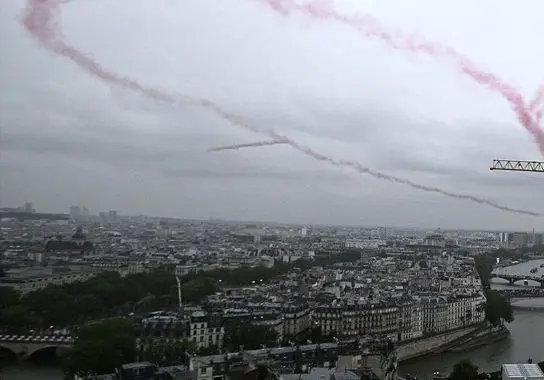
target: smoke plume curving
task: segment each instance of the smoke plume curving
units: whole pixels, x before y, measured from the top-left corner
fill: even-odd
[[[57,17],[60,4],[69,2],[69,0],[29,0],[22,22],[24,26],[45,48],[51,52],[69,59],[83,70],[110,85],[134,91],[159,102],[175,105],[190,104],[204,108],[214,113],[234,125],[253,132],[267,135],[275,141],[280,141],[305,155],[337,167],[348,167],[361,174],[365,174],[380,179],[408,186],[412,188],[461,200],[466,200],[508,212],[536,216],[541,215],[531,211],[512,208],[484,199],[475,196],[450,192],[439,188],[422,185],[409,180],[382,173],[366,167],[355,161],[337,161],[300,144],[294,140],[271,131],[264,131],[250,124],[240,116],[227,112],[218,105],[210,100],[187,96],[179,97],[164,92],[159,89],[146,86],[133,79],[109,71],[90,57],[62,40],[60,23]]]
[[[352,27],[365,37],[377,38],[383,41],[388,45],[396,49],[418,53],[424,53],[438,59],[447,59],[453,63],[457,69],[471,78],[479,84],[484,86],[501,95],[510,105],[514,111],[519,122],[534,138],[540,150],[544,155],[544,131],[538,125],[542,116],[542,111],[538,111],[534,119],[529,108],[525,104],[523,97],[515,88],[501,80],[498,76],[480,68],[467,57],[461,54],[452,48],[433,42],[427,42],[415,37],[403,35],[400,30],[387,28],[377,19],[368,14],[349,16],[340,14],[329,0],[320,0],[302,4],[297,3],[293,0],[262,0],[275,11],[284,16],[288,16],[291,12],[296,11],[318,19],[336,21]],[[535,98],[533,108],[536,108],[537,104],[544,102],[544,89]]]

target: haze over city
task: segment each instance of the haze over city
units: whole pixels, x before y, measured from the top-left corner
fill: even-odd
[[[230,112],[243,116],[260,129],[272,129],[336,159],[356,160],[373,169],[452,192],[469,194],[511,207],[539,212],[540,182],[538,174],[489,172],[492,158],[537,160],[541,157],[533,138],[523,129],[506,100],[459,73],[447,60],[439,61],[422,55],[395,50],[376,39],[364,38],[351,27],[298,14],[282,17],[260,1],[205,1],[201,0],[148,2],[143,0],[109,2],[98,0],[88,2],[75,1],[62,7],[63,34],[67,40],[112,71],[169,92],[211,99]],[[69,62],[42,49],[19,22],[24,2],[9,0],[3,6],[0,21],[2,59],[0,63],[1,187],[1,206],[18,205],[30,200],[42,212],[66,212],[69,205],[84,204],[93,211],[115,209],[128,214],[332,224],[374,224],[502,229],[542,229],[542,220],[417,190],[331,166],[309,158],[285,145],[210,153],[212,147],[263,140],[262,136],[237,128],[205,110],[191,106],[177,107],[159,104],[129,91],[108,86]],[[544,54],[527,41],[544,29],[539,19],[544,7],[541,3],[424,1],[406,4],[386,0],[338,3],[344,12],[369,11],[388,26],[451,46],[518,89],[529,102],[544,79]]]

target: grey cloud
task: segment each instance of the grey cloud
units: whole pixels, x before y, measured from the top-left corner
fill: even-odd
[[[169,169],[164,172],[171,177],[192,178],[205,178],[228,179],[247,179],[260,180],[277,179],[298,182],[317,181],[321,182],[326,181],[338,181],[342,183],[349,182],[349,178],[344,175],[332,172],[314,171],[310,172],[304,171],[287,171],[288,168],[278,168],[274,169],[264,166],[256,165],[245,168],[241,167],[235,168],[220,168],[196,170],[191,168],[187,169]]]
[[[163,162],[176,156],[180,152],[164,151],[160,151],[154,152],[145,147],[127,146],[120,142],[114,143],[102,140],[96,140],[81,138],[68,138],[65,136],[44,136],[17,134],[4,134],[5,150],[27,151],[39,154],[54,154],[91,159],[114,165],[154,164],[158,162]]]
[[[72,159],[87,159],[118,167],[132,169],[145,169],[163,172],[167,176],[179,178],[251,179],[277,179],[295,181],[320,180],[331,180],[349,182],[349,178],[341,173],[328,171],[309,171],[293,169],[279,166],[271,167],[264,162],[255,161],[249,162],[231,154],[206,152],[187,148],[174,150],[162,148],[158,145],[152,148],[148,145],[130,145],[125,142],[86,138],[79,136],[52,136],[33,134],[4,134],[4,148],[8,151],[16,151],[29,152],[40,155],[59,155],[66,156]]]
[[[142,0],[110,2],[98,0],[91,2],[73,2],[62,11],[65,38],[94,57],[107,68],[170,92],[209,98],[264,129],[272,128],[336,159],[357,159],[364,165],[405,178],[489,198],[518,208],[532,208],[541,194],[537,177],[520,173],[490,173],[487,169],[493,158],[538,159],[540,155],[504,100],[455,72],[450,64],[391,50],[378,41],[362,39],[352,27],[300,17],[284,19],[257,2],[246,0],[231,1],[191,0],[166,4]],[[68,202],[81,202],[95,208],[109,207],[160,214],[282,220],[308,222],[371,224],[467,225],[467,214],[474,226],[505,228],[512,226],[532,227],[534,220],[489,210],[468,204],[418,192],[331,167],[283,147],[208,154],[206,148],[261,139],[193,106],[166,107],[124,90],[112,89],[67,61],[44,52],[17,23],[23,1],[7,0],[0,14],[0,88],[0,118],[2,146],[2,202],[13,204],[34,200],[37,207],[65,208]],[[394,0],[373,1],[371,11],[391,24],[409,31],[416,29],[471,55],[477,63],[515,82],[527,97],[533,96],[534,78],[541,78],[544,54],[516,41],[543,30],[537,18],[543,6],[537,2],[520,6],[506,0],[495,1],[497,25],[517,19],[515,28],[480,27],[488,8],[463,0],[404,5]],[[364,10],[363,2],[349,2],[349,11]],[[467,21],[465,7],[471,6],[471,16]],[[61,183],[70,169],[70,182]],[[135,182],[131,169],[140,170]]]

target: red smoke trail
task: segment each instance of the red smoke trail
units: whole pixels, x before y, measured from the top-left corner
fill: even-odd
[[[285,16],[294,10],[319,19],[337,21],[355,28],[365,37],[379,38],[395,49],[425,53],[436,58],[442,58],[446,57],[452,60],[460,71],[464,73],[480,84],[500,94],[509,102],[522,126],[535,138],[540,150],[544,155],[544,131],[540,129],[526,106],[522,96],[518,91],[495,75],[479,68],[469,58],[464,56],[453,49],[434,42],[423,42],[413,37],[403,36],[399,30],[391,30],[382,25],[378,20],[370,15],[363,15],[345,16],[336,11],[330,1],[322,0],[309,3],[303,5],[297,4],[292,0],[263,0],[275,11]]]
[[[533,99],[529,104],[529,109],[532,111],[534,111],[544,99],[544,86],[543,86],[538,89],[537,93]]]
[[[288,140],[278,139],[274,139],[276,140],[261,141],[249,143],[240,144],[217,147],[208,149],[209,152],[214,152],[228,150],[236,150],[241,148],[256,147],[261,147],[277,145],[288,144]]]
[[[542,119],[542,118],[544,110],[544,86],[542,86],[538,91],[534,99],[533,99],[529,105],[529,110],[533,113],[535,114],[535,121],[539,126]]]
[[[470,195],[453,193],[438,188],[426,186],[404,179],[378,172],[368,168],[355,161],[338,161],[316,152],[310,148],[303,146],[289,138],[270,131],[264,131],[246,122],[242,117],[230,113],[224,110],[217,104],[209,100],[189,97],[176,97],[153,88],[142,85],[133,79],[110,72],[86,55],[60,39],[60,24],[54,19],[59,5],[68,1],[54,0],[29,0],[23,22],[26,29],[47,49],[72,61],[88,73],[97,77],[107,83],[137,92],[157,101],[175,105],[186,102],[209,110],[236,126],[253,132],[266,134],[275,140],[281,140],[294,149],[310,157],[330,164],[337,167],[349,167],[361,174],[367,174],[379,179],[383,179],[396,183],[403,184],[412,188],[439,194],[458,199],[471,201],[505,211],[534,216],[542,215],[531,211],[516,209],[500,205],[496,203]]]

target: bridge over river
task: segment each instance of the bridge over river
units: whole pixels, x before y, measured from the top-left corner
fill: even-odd
[[[11,352],[18,358],[23,360],[28,358],[39,351],[44,350],[54,350],[57,352],[62,349],[65,349],[70,347],[74,341],[73,337],[66,335],[0,335],[0,348]]]
[[[544,298],[544,289],[535,287],[527,287],[519,289],[503,289],[497,290],[499,293],[509,298]]]
[[[544,288],[544,277],[540,276],[532,275],[518,274],[508,273],[508,271],[497,270],[490,273],[489,279],[496,278],[503,279],[508,281],[510,285],[512,285],[520,281],[534,281],[540,284],[541,287]]]

